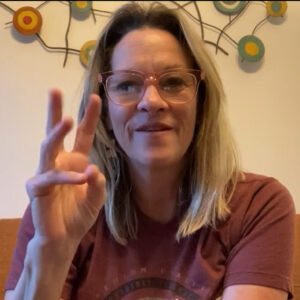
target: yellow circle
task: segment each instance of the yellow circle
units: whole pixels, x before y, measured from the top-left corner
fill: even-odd
[[[253,42],[249,41],[247,42],[246,42],[245,46],[245,50],[246,54],[253,56],[258,54],[259,50],[258,46]]]
[[[287,9],[287,1],[267,1],[267,3],[266,7],[268,15],[272,16],[273,17],[278,17],[283,16]],[[276,4],[276,2],[281,6],[280,10],[276,11],[275,12],[272,8],[272,4],[275,2]]]
[[[37,25],[38,21],[37,15],[30,11],[22,11],[18,16],[18,22],[22,28],[26,30],[30,30],[34,28]],[[27,16],[31,17],[32,21],[30,24],[25,24],[23,21],[24,17],[25,17]]]
[[[88,61],[93,51],[96,44],[96,40],[90,40],[83,44],[80,51],[80,60],[85,67],[89,66],[88,65]]]
[[[77,8],[78,7],[82,9],[86,7],[87,5],[87,1],[76,1]]]

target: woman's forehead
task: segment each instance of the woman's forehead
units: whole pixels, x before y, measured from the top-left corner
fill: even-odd
[[[149,28],[144,28],[140,29],[134,30],[125,35],[115,47],[114,51],[113,51],[111,64],[113,70],[124,69],[154,69],[155,71],[168,68],[190,67],[190,58],[187,57],[184,50],[175,37],[170,33],[164,30]]]

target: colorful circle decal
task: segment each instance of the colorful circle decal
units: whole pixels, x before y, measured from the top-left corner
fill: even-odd
[[[232,15],[236,14],[242,10],[244,8],[248,1],[213,1],[214,4],[217,10],[222,13],[228,15]]]
[[[29,6],[27,6],[19,9],[14,13],[13,18],[13,24],[17,31],[25,35],[32,35],[36,33],[40,30],[42,23],[42,18],[40,12],[34,8]]]
[[[90,1],[72,1],[72,10],[73,10],[78,13],[86,13],[90,11],[92,7],[92,2]]]
[[[238,43],[238,51],[241,58],[246,61],[250,62],[254,62],[258,61],[264,56],[265,50],[264,46],[261,40],[255,36],[253,35],[247,35],[242,38]]]
[[[88,63],[90,57],[92,52],[94,49],[96,42],[96,40],[90,40],[83,44],[80,51],[80,60],[85,67],[87,67]]]
[[[287,1],[267,1],[266,7],[268,16],[277,17],[283,16],[287,9]]]

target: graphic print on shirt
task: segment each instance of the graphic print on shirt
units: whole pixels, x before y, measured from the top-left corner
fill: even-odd
[[[107,284],[104,288],[107,293],[103,299],[106,300],[175,300],[198,300],[207,299],[209,290],[203,286],[201,287],[194,281],[187,281],[182,279],[180,273],[174,276],[177,278],[169,279],[163,278],[164,269],[154,275],[153,272],[148,272],[147,268],[141,268],[139,272],[133,271],[124,276],[127,280],[122,283],[116,278],[110,285],[108,288]],[[129,280],[130,277],[136,277],[130,280]],[[111,289],[113,285],[116,288]],[[199,290],[202,295],[198,294]],[[197,293],[195,290],[196,287]]]
[[[182,285],[174,281],[153,277],[155,278],[142,278],[133,280],[124,284],[104,298],[105,300],[128,299],[132,299],[133,295],[135,299],[147,299],[152,300],[162,299],[199,300],[200,296],[193,292],[194,291],[189,290]],[[172,298],[158,298],[148,297],[150,292],[152,297],[154,293],[155,294],[166,293],[167,290],[167,294],[171,294]],[[137,298],[138,294],[140,294],[139,296],[144,298]]]

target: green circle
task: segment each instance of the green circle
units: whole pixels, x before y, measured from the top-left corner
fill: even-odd
[[[281,10],[282,6],[280,2],[273,1],[271,5],[271,8],[273,12],[277,13]]]
[[[241,10],[244,8],[248,1],[213,1],[214,4],[217,10],[222,13],[228,15],[232,15],[236,14]],[[233,6],[233,7],[229,7],[225,6],[223,2],[227,2],[225,3]],[[233,4],[237,4],[234,6],[233,5]]]
[[[241,58],[246,61],[251,62],[256,62],[260,60],[264,55],[265,51],[265,49],[264,45],[260,39],[253,35],[247,35],[240,39],[240,40],[238,43],[238,52]],[[250,55],[245,51],[245,47],[247,43],[247,42],[251,42],[255,44],[258,48],[258,53],[255,55]]]

